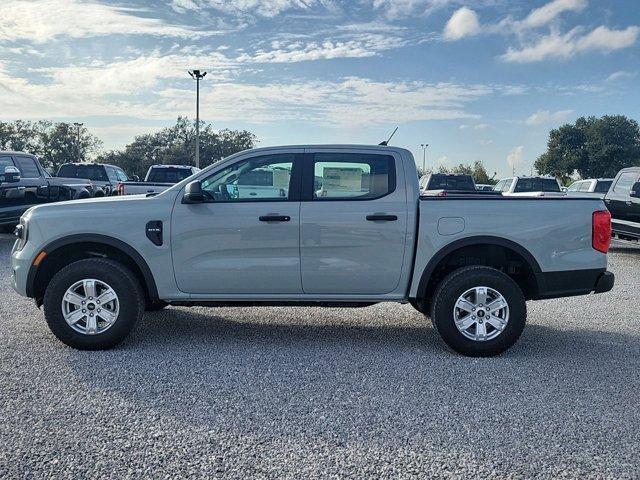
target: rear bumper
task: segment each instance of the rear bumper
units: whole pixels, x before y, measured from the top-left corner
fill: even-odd
[[[534,299],[544,299],[583,295],[591,293],[602,293],[610,291],[613,288],[615,279],[614,274],[603,269],[592,269],[588,270],[583,270],[537,273],[536,278],[538,285],[538,294]]]
[[[640,223],[616,219],[612,219],[612,229],[615,234],[625,236],[629,236],[640,239]]]

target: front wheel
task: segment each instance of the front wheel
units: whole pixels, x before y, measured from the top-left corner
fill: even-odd
[[[526,304],[524,296],[518,284],[507,275],[495,269],[481,266],[473,266],[459,269],[451,273],[442,280],[435,291],[432,307],[432,321],[445,343],[454,350],[464,355],[478,357],[495,356],[509,349],[519,338],[524,328],[526,320]]]
[[[57,272],[47,286],[44,298],[44,314],[49,327],[54,335],[61,341],[67,345],[80,350],[102,350],[112,348],[124,340],[144,313],[145,299],[139,283],[134,274],[120,263],[106,259],[91,258],[74,262]]]

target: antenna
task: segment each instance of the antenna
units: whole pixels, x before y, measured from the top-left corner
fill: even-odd
[[[395,134],[397,131],[399,127],[396,127],[389,138],[389,139],[380,143],[379,146],[388,146],[388,145],[392,138]]]

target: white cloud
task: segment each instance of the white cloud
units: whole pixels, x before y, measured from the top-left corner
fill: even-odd
[[[524,163],[524,146],[517,146],[510,151],[508,155],[506,160],[507,164],[512,171],[516,169],[516,168]]]
[[[614,30],[601,26],[586,34],[581,34],[581,28],[576,28],[563,35],[553,32],[539,39],[535,44],[527,46],[519,50],[511,48],[501,57],[507,62],[524,63],[539,61],[549,58],[567,59],[577,54],[592,51],[610,52],[628,47],[635,43],[640,32],[640,28],[636,26],[631,26],[623,30]]]
[[[481,124],[476,124],[474,127],[475,130],[484,130],[490,127],[490,125],[485,123],[479,123]]]
[[[616,71],[609,75],[606,79],[607,82],[614,82],[625,79],[629,79],[634,78],[637,76],[637,72],[634,72],[622,70],[620,71]]]
[[[572,110],[564,110],[553,112],[548,111],[550,110],[539,110],[534,113],[525,120],[525,124],[531,126],[536,126],[561,123],[565,121],[575,112]]]
[[[568,11],[581,11],[586,8],[588,4],[588,0],[554,0],[531,11],[527,17],[520,23],[521,26],[529,28],[535,28],[540,27],[549,23],[562,13]]]
[[[466,7],[462,7],[455,11],[445,26],[444,33],[444,38],[451,40],[458,40],[465,37],[478,34],[481,30],[479,21],[476,12]]]
[[[65,36],[74,38],[93,37],[115,34],[193,37],[201,34],[189,28],[170,24],[158,19],[135,16],[136,11],[122,7],[110,6],[91,1],[71,0],[3,0],[0,17],[0,40],[24,40],[42,43],[57,37]]]
[[[304,44],[300,42],[285,44],[278,42],[272,44],[273,49],[268,51],[262,50],[241,55],[237,60],[241,62],[272,63],[290,63],[314,60],[340,58],[358,58],[376,56],[382,51],[402,46],[404,42],[400,38],[377,34],[358,34],[355,40],[312,42]]]
[[[254,15],[271,18],[289,10],[307,10],[316,6],[322,6],[332,8],[333,4],[332,0],[173,0],[174,9],[199,9],[210,7],[227,14]]]

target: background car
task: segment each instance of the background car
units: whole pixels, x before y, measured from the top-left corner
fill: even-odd
[[[569,196],[590,196],[600,198],[604,198],[606,194],[609,190],[613,182],[613,179],[607,178],[601,178],[597,179],[587,179],[575,181],[568,187],[567,192]]]
[[[91,180],[94,185],[99,188],[94,194],[95,197],[113,195],[117,195],[117,186],[119,182],[125,182],[130,179],[125,172],[119,167],[107,164],[89,163],[67,163],[61,165],[57,173],[58,177],[74,178]]]
[[[508,178],[499,181],[493,189],[499,192],[506,196],[565,196],[566,194],[562,192],[561,187],[557,179],[552,177],[541,177],[517,176],[516,177]]]

